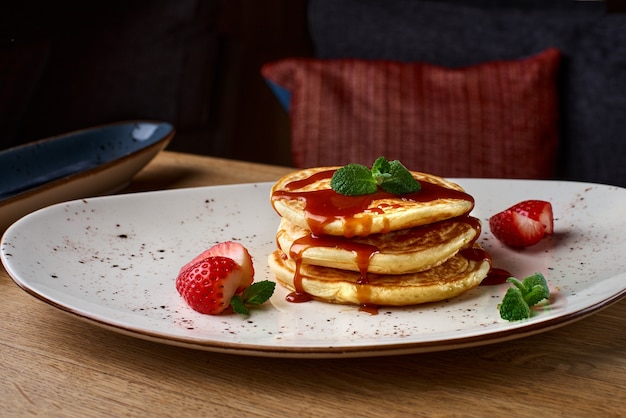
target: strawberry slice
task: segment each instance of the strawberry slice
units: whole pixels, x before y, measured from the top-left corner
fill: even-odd
[[[185,300],[191,308],[201,313],[215,315],[220,313],[230,306],[230,301],[242,284],[243,275],[241,267],[229,257],[213,256],[191,264],[179,274],[176,280],[176,289]]]
[[[252,257],[246,248],[240,243],[232,241],[227,241],[225,242],[221,242],[206,250],[197,256],[190,262],[184,266],[181,270],[182,271],[199,262],[210,257],[219,256],[230,258],[238,264],[242,271],[242,285],[237,289],[237,293],[241,292],[253,282],[254,278],[254,270]]]
[[[272,295],[275,288],[275,283],[267,280],[253,283],[254,269],[251,256],[244,246],[236,242],[229,241],[220,243],[206,250],[182,267],[176,279],[176,289],[192,309],[201,313],[215,315],[223,312],[230,308],[238,314],[249,315],[248,307],[263,305]]]
[[[540,241],[545,236],[546,226],[540,222],[510,209],[507,209],[491,217],[489,220],[490,229],[494,236],[506,245],[513,247],[525,247],[533,245]]]
[[[552,234],[554,229],[553,222],[553,210],[550,202],[539,200],[527,200],[518,203],[510,208],[508,209],[518,213],[541,223],[545,226],[545,234]]]

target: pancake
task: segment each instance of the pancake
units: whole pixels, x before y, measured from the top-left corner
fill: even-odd
[[[330,189],[330,180],[333,173],[340,167],[318,167],[295,171],[279,179],[271,189],[271,202],[277,213],[294,224],[311,231],[317,235],[329,235],[350,237],[384,233],[424,225],[467,214],[472,210],[474,203],[473,198],[464,192],[460,186],[448,180],[429,174],[411,171],[414,177],[422,186],[421,191],[400,195],[395,195],[380,191],[374,194],[359,196],[343,196]]]
[[[300,258],[302,263],[348,270],[359,272],[364,271],[381,274],[390,274],[413,273],[429,269],[442,263],[475,240],[480,232],[480,220],[469,217],[461,217],[445,220],[432,224],[387,233],[349,239],[335,236],[312,236],[309,231],[282,218],[276,236],[279,249],[291,257]],[[290,249],[295,253],[290,255]]]
[[[281,250],[275,250],[268,258],[269,267],[280,283],[290,290],[310,295],[314,299],[330,303],[361,305],[392,306],[404,306],[439,301],[455,297],[479,285],[489,272],[490,262],[487,257],[465,257],[461,251],[439,266],[422,272],[396,275],[386,274],[367,274],[367,283],[359,283],[359,273],[333,268],[304,264],[300,266],[299,277],[296,273],[296,265],[294,261],[285,257]]]

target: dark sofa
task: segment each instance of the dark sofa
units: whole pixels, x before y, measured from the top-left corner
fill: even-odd
[[[626,186],[626,28],[626,16],[615,2],[588,2],[569,0],[536,1],[509,0],[505,2],[482,0],[417,1],[411,0],[310,0],[308,14],[310,30],[317,57],[330,59],[347,57],[377,60],[421,61],[445,66],[460,67],[492,60],[513,59],[534,54],[548,47],[556,47],[563,53],[559,75],[559,127],[558,178]]]

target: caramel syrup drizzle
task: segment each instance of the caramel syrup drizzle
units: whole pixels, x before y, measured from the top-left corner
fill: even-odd
[[[293,181],[287,184],[284,190],[275,191],[272,196],[272,202],[281,199],[293,199],[305,201],[305,213],[308,225],[314,235],[323,235],[323,228],[330,223],[339,219],[344,222],[344,236],[350,238],[356,234],[356,227],[361,226],[365,232],[360,235],[368,235],[371,225],[363,224],[371,218],[354,218],[357,214],[367,212],[384,213],[383,208],[389,205],[370,208],[373,201],[387,199],[387,200],[398,199],[409,202],[428,202],[440,199],[452,199],[465,200],[471,202],[470,212],[474,205],[474,199],[467,193],[420,180],[421,189],[416,192],[404,194],[400,197],[380,189],[375,193],[357,196],[347,196],[339,194],[330,188],[321,190],[303,191],[301,189],[313,183],[331,178],[335,170],[326,170],[314,174],[305,179]]]
[[[384,213],[383,208],[391,205],[384,205],[374,208],[369,207],[374,200],[389,199],[398,199],[398,196],[379,189],[377,193],[358,196],[347,196],[339,194],[331,189],[304,191],[298,190],[314,183],[331,178],[335,169],[318,172],[305,179],[293,181],[286,185],[284,190],[276,191],[271,195],[272,202],[279,199],[294,199],[304,201],[306,218],[311,233],[294,241],[289,251],[289,257],[296,262],[294,278],[294,291],[287,295],[286,300],[297,303],[308,301],[313,298],[303,290],[301,273],[302,253],[308,248],[314,246],[333,247],[355,252],[360,276],[357,281],[357,297],[361,301],[369,301],[368,286],[358,286],[369,283],[367,272],[371,257],[381,251],[374,246],[349,240],[353,236],[357,225],[363,227],[368,218],[355,218],[356,214],[366,212]],[[474,240],[462,251],[462,255],[473,260],[491,259],[483,249],[472,248],[480,233],[480,221],[467,215],[474,208],[474,199],[469,194],[420,180],[421,191],[406,194],[401,197],[402,201],[425,202],[448,198],[465,200],[471,202],[471,208],[458,219],[468,223],[477,230]],[[338,219],[344,222],[345,237],[330,236],[323,233],[324,226]],[[362,302],[360,310],[372,313],[377,313],[377,306],[366,302]],[[370,230],[371,225],[365,225],[365,231]]]

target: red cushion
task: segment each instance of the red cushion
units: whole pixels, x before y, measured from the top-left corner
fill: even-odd
[[[290,112],[293,165],[300,167],[339,165],[355,162],[370,166],[378,156],[399,160],[410,169],[451,177],[548,178],[554,174],[558,136],[557,122],[558,108],[556,81],[560,52],[553,48],[531,57],[517,60],[488,62],[464,68],[449,68],[423,63],[409,63],[347,59],[327,60],[292,58],[266,64],[262,70],[263,76],[291,92]]]

